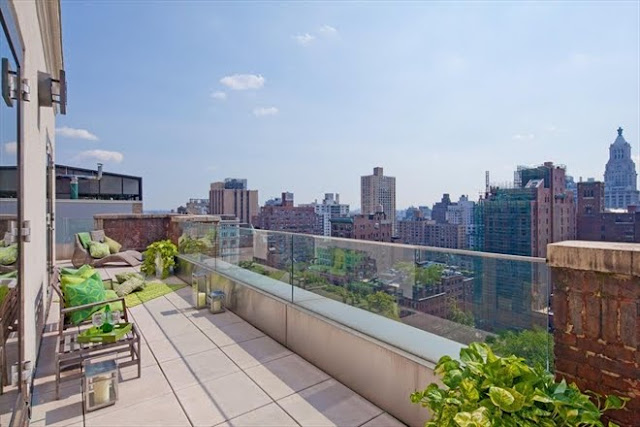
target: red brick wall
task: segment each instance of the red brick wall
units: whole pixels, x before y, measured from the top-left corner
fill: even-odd
[[[640,279],[634,276],[554,267],[551,272],[554,286],[553,305],[555,332],[555,364],[557,377],[577,384],[582,391],[590,390],[603,394],[614,394],[631,398],[624,410],[607,413],[611,420],[623,426],[640,426]]]
[[[103,214],[94,216],[94,229],[103,229],[106,235],[115,240],[123,245],[123,249],[145,250],[148,245],[156,241],[169,238],[169,233],[172,215],[119,214]]]

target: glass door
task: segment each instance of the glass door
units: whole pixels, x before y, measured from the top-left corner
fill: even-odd
[[[22,220],[20,204],[21,189],[20,176],[22,145],[20,128],[21,112],[20,62],[22,51],[11,11],[7,2],[0,2],[0,57],[3,65],[1,74],[3,91],[0,101],[0,394],[0,412],[3,420],[11,420],[9,425],[20,426],[25,424],[28,417],[29,393],[25,378],[22,378],[22,367],[24,358],[23,309],[22,280],[21,273],[25,266],[20,233]]]

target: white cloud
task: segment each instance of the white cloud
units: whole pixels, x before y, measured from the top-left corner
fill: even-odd
[[[293,38],[298,44],[302,46],[306,46],[310,44],[316,37],[308,33],[304,33],[306,34],[302,34],[293,36]]]
[[[319,29],[319,33],[324,36],[330,37],[334,37],[338,35],[338,31],[336,28],[329,25],[324,25]]]
[[[123,154],[119,152],[115,151],[111,151],[101,150],[95,149],[97,150],[89,150],[79,153],[76,157],[77,160],[94,160],[102,162],[109,162],[120,163],[124,158]]]
[[[271,116],[274,115],[278,114],[279,110],[275,107],[258,107],[260,108],[256,108],[253,110],[253,114],[257,117]]]
[[[527,133],[529,134],[516,134],[512,136],[512,139],[515,140],[531,140],[535,139],[535,135],[531,133]]]
[[[97,141],[98,137],[94,134],[85,129],[73,128],[64,126],[66,127],[56,128],[56,133],[61,136],[70,138]]]
[[[224,92],[220,91],[216,91],[211,93],[210,97],[214,99],[221,100],[226,100],[227,96],[228,95]]]
[[[226,76],[220,79],[220,83],[234,90],[242,90],[259,89],[264,86],[265,80],[261,75],[247,74],[233,74],[235,75]]]
[[[17,142],[15,141],[11,141],[4,144],[4,149],[7,154],[16,154],[17,152]]]

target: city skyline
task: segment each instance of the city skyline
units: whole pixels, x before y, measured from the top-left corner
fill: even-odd
[[[517,164],[537,165],[547,161],[567,165],[569,176],[602,179],[609,145],[615,138],[615,129],[622,125],[637,162],[640,139],[638,3],[527,3],[462,5],[445,3],[356,5],[352,4],[289,4],[279,7],[269,3],[155,3],[153,9],[139,3],[112,4],[63,2],[64,38],[70,49],[65,53],[70,109],[58,122],[56,162],[86,167],[105,162],[105,170],[144,176],[146,210],[175,208],[192,197],[204,197],[210,183],[229,176],[243,176],[260,192],[260,204],[284,190],[294,192],[300,202],[310,202],[326,192],[340,192],[343,202],[357,208],[359,195],[358,178],[378,165],[397,178],[397,206],[430,205],[446,192],[456,197],[466,193],[473,201],[484,188],[484,172],[489,169],[493,182],[510,182]],[[107,40],[98,35],[110,33],[108,24],[117,18],[120,32]]]

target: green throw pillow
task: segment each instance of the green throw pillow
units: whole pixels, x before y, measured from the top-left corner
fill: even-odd
[[[128,280],[134,277],[144,281],[144,277],[139,273],[135,272],[127,272],[123,273],[120,273],[115,275],[117,283],[123,283]]]
[[[108,304],[112,312],[113,311],[120,311],[121,313],[124,311],[122,301],[118,301]],[[105,299],[108,300],[116,299],[119,297],[118,296],[114,290],[106,290],[105,293]]]
[[[87,250],[91,241],[91,237],[89,232],[82,232],[77,234],[80,241],[82,245]]]
[[[67,308],[91,303],[100,302],[105,300],[105,291],[101,278],[95,276],[91,276],[80,283],[69,283],[63,287],[63,292],[65,304]],[[73,312],[69,314],[69,318],[72,323],[77,325],[91,316],[95,312],[101,309],[101,307],[93,307]]]
[[[114,289],[116,293],[119,297],[123,297],[139,289],[141,289],[144,285],[144,280],[140,278],[136,277],[132,277],[120,284],[114,284]]]
[[[92,267],[85,264],[78,269],[66,268],[61,268],[61,275],[60,280],[62,289],[69,284],[78,284],[83,282],[89,278],[92,277],[97,280],[101,280],[99,273]]]
[[[13,264],[17,261],[18,255],[18,249],[16,244],[12,244],[12,245],[5,247],[0,248],[0,265],[9,265]]]
[[[116,241],[112,239],[107,236],[105,236],[104,242],[108,245],[110,253],[113,254],[120,252],[122,245]]]
[[[109,247],[107,243],[103,243],[92,241],[89,246],[89,250],[91,257],[98,259],[106,257],[110,254]]]
[[[0,288],[0,307],[1,307],[4,300],[8,294],[9,292],[9,287],[6,285],[1,285]]]

